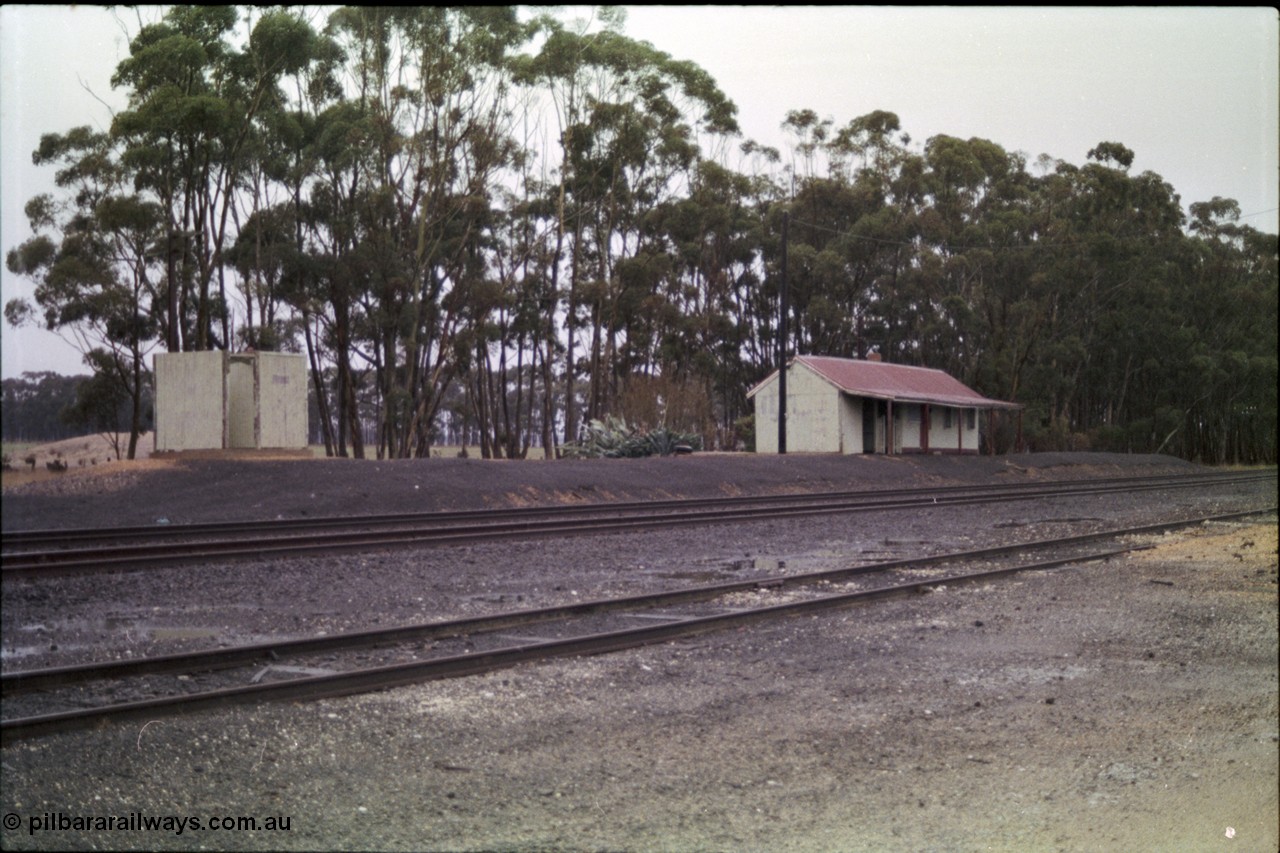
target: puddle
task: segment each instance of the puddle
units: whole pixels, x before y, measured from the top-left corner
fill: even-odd
[[[40,645],[29,645],[13,646],[0,649],[0,661],[16,661],[21,659],[50,653],[50,643]],[[91,644],[57,644],[56,653],[77,652],[97,648]]]
[[[469,596],[469,600],[483,603],[506,604],[512,604],[523,603],[525,597],[523,593],[507,592],[489,592],[485,593]]]
[[[20,646],[9,648],[0,649],[0,660],[15,660],[44,653],[48,651],[48,645],[42,645],[40,646]]]
[[[658,572],[652,573],[657,577],[678,580],[684,580],[702,582],[713,582],[722,579],[721,573],[714,571],[677,571],[675,572]]]
[[[162,641],[217,638],[223,633],[221,628],[190,625],[156,625],[138,618],[117,615],[90,619],[70,619],[49,623],[35,623],[18,627],[17,633],[43,635],[49,638],[47,644],[14,646],[1,652],[6,658],[27,656],[47,651],[49,643],[56,643],[61,651],[88,648],[95,644],[72,644],[65,641],[87,635],[99,638],[104,634],[123,637],[132,642]]]
[[[736,571],[749,570],[757,572],[776,573],[786,570],[787,560],[763,557],[756,557],[732,561],[727,567],[727,571]]]
[[[1068,665],[1060,667],[1044,666],[1015,666],[1000,667],[996,672],[985,672],[977,676],[957,679],[957,683],[965,685],[970,684],[990,684],[994,681],[1008,684],[1031,685],[1043,685],[1078,678],[1088,674],[1089,668],[1077,665]]]
[[[146,628],[140,628],[140,633],[148,636],[153,640],[205,639],[219,636],[221,632],[217,629],[193,627],[156,627]]]

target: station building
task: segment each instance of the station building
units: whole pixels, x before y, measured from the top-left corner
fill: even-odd
[[[925,453],[976,454],[981,450],[981,422],[986,415],[989,435],[996,411],[1021,412],[1020,404],[985,398],[942,370],[884,363],[874,358],[865,360],[815,356],[796,356],[787,366],[786,426],[788,452],[855,454],[873,453],[886,454]],[[757,453],[778,453],[779,372],[775,372],[747,392],[755,411]]]

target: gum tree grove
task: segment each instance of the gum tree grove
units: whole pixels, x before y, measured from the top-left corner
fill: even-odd
[[[540,445],[552,456],[593,420],[607,418],[700,434],[706,448],[741,448],[752,436],[746,391],[776,363],[782,214],[789,213],[788,268],[793,352],[883,359],[945,369],[986,395],[1023,402],[1032,448],[1170,453],[1210,463],[1277,461],[1277,238],[1245,226],[1232,199],[1183,201],[1158,174],[1131,172],[1134,151],[1103,140],[1078,164],[1006,151],[996,141],[938,136],[915,143],[888,110],[837,121],[798,107],[780,119],[790,143],[780,152],[741,138],[734,105],[703,69],[627,37],[621,14],[607,9],[589,23],[515,7],[347,7],[316,14],[293,8],[180,6],[139,27],[111,82],[129,99],[108,130],[50,128],[33,160],[56,171],[58,192],[31,199],[26,208],[35,236],[7,252],[7,267],[35,283],[35,297],[4,306],[9,323],[40,323],[77,341],[104,392],[130,403],[136,438],[151,352],[254,347],[306,354],[319,433],[330,455],[416,457],[443,443],[477,443],[486,457],[521,458]]]

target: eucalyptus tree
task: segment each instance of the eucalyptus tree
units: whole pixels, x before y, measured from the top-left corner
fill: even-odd
[[[34,305],[20,298],[5,305],[5,316],[13,326],[34,320],[39,309],[47,329],[68,331],[95,374],[97,397],[127,401],[130,426],[128,458],[135,458],[138,437],[144,426],[144,398],[150,375],[144,359],[158,342],[161,294],[157,244],[163,244],[163,213],[154,202],[132,191],[133,174],[121,160],[110,136],[82,126],[63,134],[45,134],[32,158],[36,165],[56,165],[55,182],[67,196],[39,195],[27,202],[26,212],[35,235],[6,254],[7,269],[35,281]]]
[[[686,399],[695,391],[712,406],[709,423],[662,423],[703,432],[706,446],[733,446],[733,424],[747,413],[746,390],[772,368],[774,309],[755,316],[764,291],[761,264],[765,209],[773,199],[774,186],[767,178],[745,174],[706,158],[698,163],[686,195],[667,201],[653,212],[653,228],[662,238],[646,245],[635,257],[619,262],[621,316],[625,318],[625,346],[620,352],[619,372],[626,376],[648,372],[648,364],[660,365],[684,389]],[[656,291],[648,279],[668,280],[671,284]],[[661,310],[653,308],[654,292],[662,293]]]
[[[901,176],[912,158],[895,136],[901,128],[896,114],[880,110],[854,119],[838,129],[831,119],[819,120],[811,110],[790,112],[784,125],[793,138],[790,211],[789,282],[797,351],[849,356],[865,355],[872,341],[887,355],[897,349],[902,336],[893,319],[904,310],[894,303],[905,296],[898,279],[911,260],[915,209],[905,196]],[[916,357],[907,346],[899,355],[909,360]]]
[[[314,29],[311,20],[315,13],[296,8],[259,11],[250,7],[228,36],[248,33],[244,49],[227,60],[226,69],[241,76],[238,86],[225,86],[229,99],[242,96],[250,81],[253,109],[243,113],[244,123],[233,126],[239,137],[220,151],[235,154],[224,174],[230,188],[222,214],[230,213],[225,247],[218,255],[219,301],[224,301],[224,342],[261,349],[297,350],[300,346],[308,357],[321,434],[328,454],[347,455],[348,439],[356,456],[362,455],[357,409],[350,379],[348,298],[332,298],[334,254],[318,235],[327,233],[319,224],[312,192],[326,177],[320,138],[324,113],[343,96],[338,76],[345,58],[337,42]],[[231,271],[241,293],[244,314],[233,336],[225,324],[235,310],[222,277]]]
[[[554,290],[563,294],[566,338],[564,423],[567,441],[576,436],[579,422],[578,379],[579,330],[585,325],[589,334],[585,363],[588,383],[585,405],[587,416],[602,414],[618,384],[612,370],[623,322],[618,298],[623,286],[616,269],[619,260],[635,256],[653,235],[645,230],[645,213],[679,190],[698,159],[697,133],[723,136],[737,134],[736,109],[704,70],[620,34],[621,18],[607,13],[601,29],[592,31],[586,23],[570,28],[548,14],[534,20],[541,42],[538,53],[520,58],[516,80],[549,92],[558,126],[556,197],[557,225],[552,270]],[[567,253],[567,282],[560,286],[561,261]]]
[[[542,447],[547,459],[558,458],[559,441],[556,426],[563,396],[562,388],[556,377],[556,365],[564,359],[567,348],[559,334],[557,281],[560,256],[558,244],[561,220],[551,187],[536,175],[532,146],[527,139],[523,145],[526,155],[520,157],[519,198],[510,197],[507,207],[507,251],[494,253],[497,273],[507,286],[514,320],[510,328],[516,335],[515,344],[521,352],[526,334],[530,353],[529,382],[530,420],[536,419]]]
[[[1183,266],[1185,287],[1176,294],[1183,312],[1181,351],[1182,370],[1173,378],[1183,417],[1173,441],[1182,455],[1214,463],[1274,463],[1276,458],[1277,384],[1278,251],[1276,238],[1240,223],[1240,208],[1234,200],[1218,198],[1190,205],[1192,239]]]
[[[60,414],[75,403],[78,387],[87,377],[82,375],[64,376],[48,371],[35,372],[23,372],[20,377],[0,379],[0,423],[4,442],[31,443],[55,441],[75,437],[76,431]],[[14,462],[6,457],[5,462]]]
[[[552,365],[562,348],[557,340],[547,338],[547,328],[553,325],[554,298],[549,294],[549,254],[547,248],[554,217],[546,215],[527,169],[533,157],[527,155],[516,158],[522,172],[517,190],[505,192],[487,235],[488,274],[474,309],[475,331],[467,348],[459,347],[459,359],[469,370],[467,386],[480,433],[482,455],[511,458],[526,458],[534,435],[539,435],[549,458],[555,458],[556,444],[554,433],[555,387]]]
[[[827,146],[833,135],[834,120],[830,118],[820,118],[814,110],[806,108],[788,111],[781,126],[792,137],[789,149],[790,161],[785,168],[790,177],[792,196],[796,193],[806,180],[822,177],[828,170],[825,156]]]
[[[244,295],[246,315],[241,337],[253,346],[294,346],[300,330],[309,364],[321,435],[328,455],[363,454],[362,435],[351,370],[350,325],[351,300],[340,284],[339,260],[353,239],[335,208],[335,197],[341,199],[340,187],[361,135],[343,138],[350,126],[340,119],[343,94],[339,76],[346,57],[334,38],[315,30],[304,11],[271,12],[252,29],[262,42],[271,31],[270,22],[290,38],[297,59],[281,72],[276,86],[266,93],[247,140],[239,203],[231,208],[238,235],[232,255]],[[258,306],[259,325],[255,326],[254,305]]]
[[[348,56],[346,118],[363,136],[361,150],[352,152],[352,183],[342,189],[353,203],[350,222],[355,240],[345,268],[368,324],[365,335],[381,398],[378,453],[404,457],[429,451],[431,426],[458,367],[452,355],[467,322],[468,291],[483,281],[485,262],[481,238],[491,216],[492,196],[515,152],[507,131],[507,62],[510,53],[525,37],[512,7],[352,7],[333,13],[327,30]]]
[[[733,326],[734,354],[725,353],[725,363],[736,358],[743,376],[741,404],[746,405],[745,391],[777,367],[777,331],[781,291],[776,265],[781,249],[780,232],[781,213],[788,209],[788,195],[780,151],[748,139],[738,144],[736,152],[722,152],[709,169],[700,168],[688,198],[698,204],[694,211],[709,205],[712,216],[705,233],[673,227],[669,231],[683,262],[689,262],[699,249],[689,243],[686,250],[680,243],[710,241],[716,246],[714,254],[704,257],[701,275],[714,276],[728,285],[726,310]],[[714,267],[728,263],[717,273]]]
[[[364,237],[358,213],[366,197],[363,176],[368,166],[364,153],[374,129],[360,105],[343,98],[310,103],[309,107],[293,115],[294,149],[290,180],[294,188],[296,259],[295,274],[286,280],[290,300],[302,314],[310,353],[327,356],[334,366],[334,430],[331,439],[336,455],[348,456],[348,442],[356,459],[364,456],[358,401],[358,369],[352,360],[359,359],[371,365],[374,357],[357,348],[357,329],[365,327],[361,290],[365,281],[358,249]],[[320,401],[328,402],[327,383],[320,381],[319,359],[313,356],[313,378]],[[318,329],[311,331],[313,318]]]
[[[274,86],[266,87],[243,144],[239,182],[231,198],[230,211],[236,237],[228,261],[236,270],[245,308],[244,321],[239,331],[240,342],[261,349],[277,349],[294,337],[285,331],[282,312],[287,306],[284,278],[291,273],[292,252],[303,251],[302,201],[304,189],[315,168],[307,146],[308,128],[314,125],[315,110],[341,95],[333,73],[341,57],[334,43],[317,33],[301,11],[270,11],[256,20],[253,8],[247,12],[251,35],[247,59],[260,64],[275,53],[287,52],[292,58],[277,69]]]
[[[214,279],[222,269],[224,249],[228,246],[230,215],[255,117],[271,97],[278,79],[308,63],[309,27],[284,11],[263,15],[254,26],[243,50],[233,43],[240,17],[234,6],[174,6],[159,23],[143,26],[130,44],[130,56],[119,62],[111,84],[129,90],[129,108],[115,115],[111,134],[124,145],[123,161],[135,173],[137,188],[153,193],[166,215],[166,342],[171,351],[229,346],[229,317],[224,279],[219,276],[217,297],[212,292]]]
[[[235,241],[224,255],[224,260],[237,271],[245,307],[244,323],[234,336],[238,344],[251,349],[272,351],[293,349],[294,331],[288,317],[283,315],[286,294],[282,284],[287,271],[292,266],[296,248],[293,234],[295,217],[291,206],[278,204],[253,210],[238,226]]]
[[[1177,257],[1183,237],[1183,215],[1174,189],[1154,173],[1128,174],[1134,153],[1118,143],[1103,143],[1088,152],[1092,161],[1081,167],[1058,166],[1050,192],[1060,193],[1049,224],[1051,235],[1037,261],[1046,293],[1048,320],[1042,333],[1046,341],[1035,375],[1038,395],[1055,430],[1081,434],[1113,418],[1124,405],[1125,390],[1142,377],[1135,370],[1149,361],[1144,343],[1158,337],[1156,302],[1168,288],[1169,276],[1174,274],[1168,259]]]
[[[574,131],[582,126],[590,74],[598,69],[599,63],[594,60],[594,45],[600,38],[614,38],[626,14],[610,6],[600,10],[604,32],[588,33],[590,22],[574,21],[574,30],[570,30],[552,14],[539,15],[532,22],[532,35],[543,40],[536,55],[519,56],[514,62],[515,82],[550,96],[557,125],[559,159],[556,183],[547,183],[546,189],[554,194],[550,202],[555,212],[556,231],[549,261],[550,278],[548,284],[554,300],[548,308],[547,347],[559,336],[556,320],[562,295],[565,303],[564,436],[566,442],[575,441],[579,429],[576,394],[579,286],[581,263],[580,249],[583,220],[579,207],[578,176],[570,153],[575,147]],[[566,252],[566,242],[569,255],[567,284],[561,285],[562,261]]]
[[[919,256],[903,279],[904,289],[913,295],[915,311],[905,319],[921,362],[948,371],[992,396],[1009,396],[1018,386],[1019,360],[1028,354],[1018,348],[1034,342],[1037,336],[1025,336],[1015,323],[1026,314],[1010,308],[1028,298],[1029,250],[1034,245],[1033,186],[1022,154],[1008,152],[991,140],[936,136],[927,141],[920,163],[923,170],[919,177],[926,199],[914,217],[919,236]]]
[[[602,417],[628,373],[614,368],[625,320],[619,296],[623,286],[617,265],[664,239],[650,213],[683,196],[697,158],[697,149],[664,90],[659,89],[637,101],[594,106],[588,118],[589,131],[576,134],[579,145],[572,153],[576,173],[591,178],[579,182],[580,199],[589,198],[595,202],[581,211],[585,226],[580,242],[589,267],[584,294],[590,332],[586,415],[590,420]],[[700,307],[683,298],[688,285],[676,276],[665,296],[666,303],[683,315],[700,313]],[[668,360],[661,367],[679,370],[679,362]],[[696,287],[689,295],[697,301]]]

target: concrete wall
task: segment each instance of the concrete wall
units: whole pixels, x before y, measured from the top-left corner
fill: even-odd
[[[257,360],[252,354],[246,355],[231,354],[228,360],[227,388],[227,448],[256,448],[258,439],[259,403],[257,373]]]
[[[259,352],[258,357],[259,393],[261,404],[258,413],[260,430],[258,447],[299,449],[307,447],[308,423],[306,361],[302,355],[267,352]]]
[[[238,448],[300,449],[307,447],[307,397],[305,357],[298,355],[262,352],[230,354],[220,351],[157,354],[154,359],[156,414],[155,450],[160,451]]]
[[[155,450],[162,451],[220,448],[224,445],[226,387],[224,383],[224,353],[216,351],[189,353],[164,353],[155,355],[153,361],[155,377],[156,411]]]

